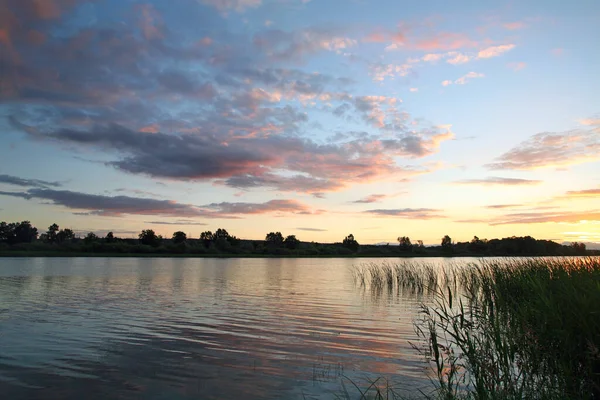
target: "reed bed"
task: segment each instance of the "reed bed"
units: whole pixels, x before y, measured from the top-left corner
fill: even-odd
[[[355,282],[360,286],[375,291],[386,289],[390,291],[397,289],[404,289],[416,294],[431,293],[435,293],[440,286],[447,286],[456,287],[458,282],[458,275],[456,272],[462,270],[458,266],[444,269],[434,265],[406,262],[398,264],[385,263],[370,263],[357,266],[353,268],[353,274]]]
[[[600,258],[534,258],[529,259],[498,259],[456,268],[443,269],[432,265],[424,266],[407,263],[398,264],[364,265],[355,269],[354,274],[357,284],[376,290],[408,289],[416,293],[430,293],[434,300],[422,305],[415,329],[421,341],[413,345],[428,359],[436,389],[423,397],[446,399],[600,399]]]

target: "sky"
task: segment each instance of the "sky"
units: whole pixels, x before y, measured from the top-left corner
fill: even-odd
[[[122,237],[134,237],[144,228],[168,236],[179,229],[196,238],[203,231],[224,228],[240,238],[263,239],[267,232],[278,231],[305,241],[336,242],[352,232],[360,243],[394,242],[399,235],[437,245],[446,234],[456,241],[526,235],[563,242],[600,243],[600,56],[600,2],[551,0],[499,2],[494,1],[306,0],[0,0],[0,221],[29,220],[42,231],[54,222],[82,233],[112,231]]]

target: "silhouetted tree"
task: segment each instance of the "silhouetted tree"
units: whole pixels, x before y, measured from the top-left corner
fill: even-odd
[[[55,223],[50,226],[49,225],[48,231],[47,231],[45,236],[45,240],[50,243],[54,243],[57,242],[58,238],[58,233],[60,229],[58,225]]]
[[[145,245],[156,246],[158,246],[160,239],[153,230],[149,229],[147,230],[143,230],[138,236],[141,243]]]
[[[353,234],[349,234],[342,242],[343,246],[349,249],[354,252],[356,252],[357,251],[359,247],[359,243],[355,240],[355,238]]]
[[[33,227],[29,221],[23,221],[19,223],[7,224],[7,227],[10,235],[7,239],[7,243],[11,244],[26,243],[30,243],[35,240],[38,236],[38,232],[37,228]]]
[[[279,247],[283,244],[284,240],[284,238],[281,232],[271,232],[266,235],[265,240],[270,246],[275,247]]]
[[[90,244],[98,241],[99,238],[98,237],[95,233],[91,232],[90,232],[85,236],[84,241],[85,244]]]
[[[487,249],[487,239],[481,240],[480,240],[478,236],[474,236],[469,245],[468,244],[468,249],[473,252],[485,252]]]
[[[106,243],[112,243],[116,241],[116,239],[113,233],[114,232],[108,232],[105,237],[104,239]]]
[[[181,231],[178,231],[173,233],[172,239],[174,243],[182,243],[186,241],[187,239],[187,234]]]
[[[237,237],[231,235],[224,229],[219,228],[215,232],[213,236],[213,240],[216,248],[222,251],[229,251],[232,246],[237,246],[240,241]]]
[[[216,241],[220,239],[224,239],[226,240],[230,238],[230,236],[228,232],[224,229],[219,228],[214,234],[214,235],[213,239]]]
[[[446,249],[452,248],[452,240],[450,236],[446,235],[442,238],[441,245],[442,247]]]
[[[286,237],[284,243],[286,248],[291,249],[297,249],[300,243],[300,242],[296,237],[295,235],[290,235]]]
[[[8,224],[4,221],[3,221],[1,222],[0,223],[0,242],[8,242],[9,237],[11,237],[13,233],[14,229],[13,224]]]
[[[571,245],[572,248],[576,254],[585,254],[586,250],[586,245],[583,243],[573,242]]]
[[[423,248],[425,247],[423,241],[421,240],[417,240],[417,247],[419,248]]]
[[[207,247],[211,244],[210,243],[214,241],[214,236],[212,232],[210,231],[204,231],[206,232],[202,232],[200,236],[200,239],[205,247]]]
[[[239,245],[241,242],[241,240],[235,236],[231,235],[230,235],[227,240],[230,245],[233,246],[239,246]]]
[[[66,228],[64,229],[59,231],[56,235],[56,241],[57,243],[61,243],[65,241],[71,240],[75,238],[75,234],[74,234],[73,230],[69,229],[70,228]]]
[[[401,236],[403,237],[398,237],[399,246],[401,250],[405,251],[409,251],[412,250],[412,246],[413,248],[410,238],[407,236]]]

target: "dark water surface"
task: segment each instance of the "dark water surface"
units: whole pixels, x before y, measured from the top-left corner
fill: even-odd
[[[368,377],[386,377],[405,390],[412,391],[428,384],[422,357],[416,354],[408,341],[416,341],[412,323],[420,303],[429,299],[406,293],[373,293],[354,285],[351,266],[382,259],[223,259],[115,258],[0,258],[0,397],[8,399],[68,398],[73,399],[199,399],[274,399],[333,398],[340,393],[344,376],[363,384]],[[418,259],[417,262],[446,263],[443,259]]]

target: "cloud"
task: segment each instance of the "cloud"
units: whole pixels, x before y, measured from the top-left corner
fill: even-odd
[[[524,62],[515,62],[507,64],[509,65],[507,66],[515,71],[518,71],[523,69],[528,65]]]
[[[491,169],[520,170],[531,170],[541,168],[559,167],[600,160],[600,127],[586,129],[579,129],[556,133],[539,133],[522,142],[496,159],[493,163],[486,166]]]
[[[543,182],[539,180],[534,180],[514,178],[494,177],[489,177],[482,179],[466,179],[453,182],[457,184],[470,185],[497,185],[514,186],[531,185],[535,185]]]
[[[573,198],[585,198],[592,197],[590,198],[600,197],[600,189],[585,189],[587,190],[567,191],[564,197]]]
[[[160,39],[164,37],[164,25],[161,16],[152,5],[148,4],[143,4],[135,6],[140,17],[139,20],[140,28],[142,31],[144,36],[147,40]]]
[[[410,88],[409,91],[412,92],[417,92],[420,90],[417,88]]]
[[[177,225],[196,226],[204,226],[209,225],[206,223],[198,222],[191,220],[178,220],[174,221],[145,221],[144,223],[148,224],[157,225]]]
[[[520,207],[523,205],[517,204],[499,204],[495,205],[489,205],[485,206],[485,208],[492,209],[502,209],[511,208]]]
[[[495,220],[490,222],[490,225],[525,224],[542,223],[578,223],[582,221],[600,221],[600,212],[594,210],[581,212],[534,212],[516,213],[508,214]]]
[[[382,43],[386,41],[387,41],[387,36],[385,33],[379,32],[373,32],[364,37],[362,41],[368,43]]]
[[[441,143],[454,137],[449,127],[415,119],[401,108],[401,100],[370,93],[354,93],[356,82],[344,75],[345,69],[339,67],[332,75],[314,71],[311,57],[333,53],[343,54],[358,44],[347,30],[323,26],[294,30],[258,29],[253,35],[227,29],[230,22],[223,14],[227,12],[242,12],[260,6],[257,0],[213,0],[190,2],[186,7],[174,2],[172,11],[164,12],[157,6],[115,2],[108,11],[105,1],[94,3],[95,11],[103,17],[102,24],[75,16],[88,11],[83,0],[47,1],[45,7],[57,4],[59,11],[32,9],[34,2],[11,1],[0,3],[0,26],[9,26],[11,57],[4,57],[0,69],[7,73],[0,96],[13,130],[22,132],[28,140],[41,140],[59,147],[100,156],[106,166],[126,173],[183,181],[204,181],[243,189],[266,188],[320,195],[359,183],[402,178],[428,172],[427,168],[404,166],[404,162],[438,153]],[[330,142],[313,134],[317,121],[311,120],[310,108],[329,112],[342,123],[358,123],[367,134]],[[370,70],[377,80],[407,74],[409,67],[380,65]],[[33,47],[28,38],[30,28],[45,38]],[[3,24],[9,13],[14,13],[19,23]],[[389,36],[398,43],[402,36],[397,32]],[[182,40],[192,29],[195,36],[189,40]],[[1,38],[0,50],[8,49]]]
[[[253,41],[254,46],[266,52],[269,58],[273,60],[299,60],[308,55],[323,51],[327,51],[340,52],[358,44],[357,40],[342,35],[342,34],[326,29],[308,29],[296,31],[285,31],[277,29],[270,29],[258,33],[254,36]]]
[[[154,197],[164,197],[163,195],[153,192],[137,189],[119,188],[114,190],[114,192],[128,192],[133,193],[137,195],[140,195]]]
[[[147,198],[123,196],[109,196],[89,194],[65,190],[39,189],[34,188],[24,192],[0,192],[0,195],[18,197],[29,199],[37,199],[49,201],[53,204],[76,210],[84,210],[90,214],[112,216],[118,216],[126,214],[157,215],[174,216],[209,216],[210,214],[195,206],[167,200],[159,200]]]
[[[455,50],[463,48],[476,47],[479,43],[469,38],[467,35],[461,33],[445,32],[440,32],[428,37],[420,39],[416,39],[413,41],[409,41],[408,46],[415,49],[428,51],[443,50]]]
[[[226,215],[249,214],[282,213],[288,213],[305,215],[312,214],[317,214],[321,212],[315,211],[306,205],[294,200],[272,200],[264,203],[253,203],[239,202],[233,203],[229,202],[213,203],[206,206],[206,208],[213,210],[218,213]]]
[[[468,62],[472,60],[474,58],[473,57],[460,53],[453,52],[450,57],[450,58],[447,59],[447,63],[455,65],[463,64]]]
[[[466,34],[454,32],[437,32],[431,33],[425,23],[421,26],[401,24],[394,30],[384,30],[380,29],[366,35],[362,41],[369,43],[391,43],[384,49],[387,51],[394,51],[402,49],[423,51],[427,52],[438,51],[447,51],[456,50],[464,48],[474,48],[479,46],[479,42],[472,39]],[[427,28],[427,32],[423,32],[420,28]]]
[[[512,22],[503,24],[503,27],[508,30],[517,30],[522,29],[527,26],[526,25],[524,22],[518,21],[514,21],[516,22]]]
[[[481,78],[485,76],[484,74],[480,73],[472,72],[470,72],[465,75],[461,77],[454,81],[455,84],[459,84],[461,85],[465,84],[470,80],[476,78]]]
[[[516,46],[513,44],[505,44],[507,45],[492,46],[484,49],[478,52],[477,56],[480,60],[481,59],[496,57],[502,54],[515,48]]]
[[[471,52],[467,53],[456,51],[455,50],[439,53],[429,53],[419,57],[412,57],[408,59],[405,64],[402,64],[402,71],[406,74],[417,65],[421,63],[436,63],[441,60],[445,60],[448,64],[457,65],[464,64],[473,61],[486,59],[499,56],[515,47],[515,44],[507,44],[503,45],[495,46],[484,48],[477,52]],[[512,63],[514,64],[513,68],[523,68],[526,63]],[[398,49],[396,45],[391,45],[386,47],[386,51],[390,51]],[[390,68],[388,66],[387,74],[391,74]],[[384,71],[379,72],[383,73]]]
[[[214,183],[221,184],[234,188],[241,189],[248,189],[266,187],[281,191],[293,191],[315,195],[317,197],[321,197],[324,192],[329,192],[341,190],[345,187],[344,183],[329,179],[312,177],[303,175],[289,176],[284,176],[268,173],[261,175],[251,175],[249,174],[233,176],[225,180],[218,180]]]
[[[446,217],[440,214],[441,210],[436,209],[422,208],[405,208],[401,209],[375,209],[363,211],[365,213],[383,217],[395,217],[409,219],[431,219],[444,218]]]
[[[328,231],[326,229],[312,228],[306,228],[300,227],[295,229],[297,229],[297,230],[313,232],[324,232]]]
[[[359,112],[363,119],[383,131],[389,132],[384,139],[376,135],[363,137],[342,143],[321,144],[291,135],[250,135],[235,137],[222,137],[218,133],[201,135],[195,133],[169,134],[158,132],[150,134],[133,130],[117,124],[91,126],[89,130],[62,128],[55,130],[25,127],[17,121],[12,122],[37,139],[42,139],[94,149],[100,149],[119,158],[105,163],[124,172],[181,180],[214,180],[236,188],[271,187],[288,191],[302,191],[308,193],[335,191],[359,180],[365,182],[383,179],[402,174],[406,176],[424,173],[423,169],[409,169],[398,166],[393,158],[399,156],[414,158],[424,157],[436,152],[442,142],[454,136],[447,126],[410,129],[405,125],[406,115],[397,110],[395,98],[364,96],[355,98],[351,106]],[[282,170],[289,172],[284,176],[273,172]]]
[[[585,118],[587,119],[583,119],[579,120],[579,123],[586,126],[600,126],[600,118]]]
[[[422,59],[424,62],[428,62],[433,63],[437,62],[443,58],[444,56],[443,54],[435,53],[430,53],[423,56]]]
[[[262,0],[198,0],[202,3],[213,7],[222,12],[235,11],[239,13],[243,12],[247,9],[259,7],[262,3]]]
[[[441,82],[442,86],[448,86],[454,84],[464,85],[465,84],[470,80],[476,78],[481,78],[485,76],[484,74],[480,73],[472,72],[470,72],[465,75],[455,80],[454,82],[450,80],[445,80]]]
[[[16,186],[29,187],[43,188],[52,187],[59,187],[63,185],[59,182],[53,182],[35,179],[26,179],[14,176],[4,174],[0,174],[0,183],[2,183]]]
[[[358,204],[364,204],[380,202],[382,200],[389,197],[389,195],[383,194],[373,194],[358,200],[352,202]]]
[[[383,81],[387,79],[394,79],[397,77],[404,77],[410,74],[412,70],[413,66],[410,64],[374,64],[370,66],[371,71],[371,75],[374,81]]]
[[[47,200],[54,205],[62,206],[69,209],[80,211],[80,215],[120,216],[127,215],[149,215],[179,217],[230,218],[237,218],[241,215],[275,213],[313,214],[308,206],[293,200],[273,200],[263,203],[215,203],[202,206],[180,203],[170,200],[160,200],[140,197],[120,196],[110,196],[90,194],[65,190],[40,189],[34,188],[24,192],[0,192],[0,195],[23,198],[28,200],[33,199]]]

